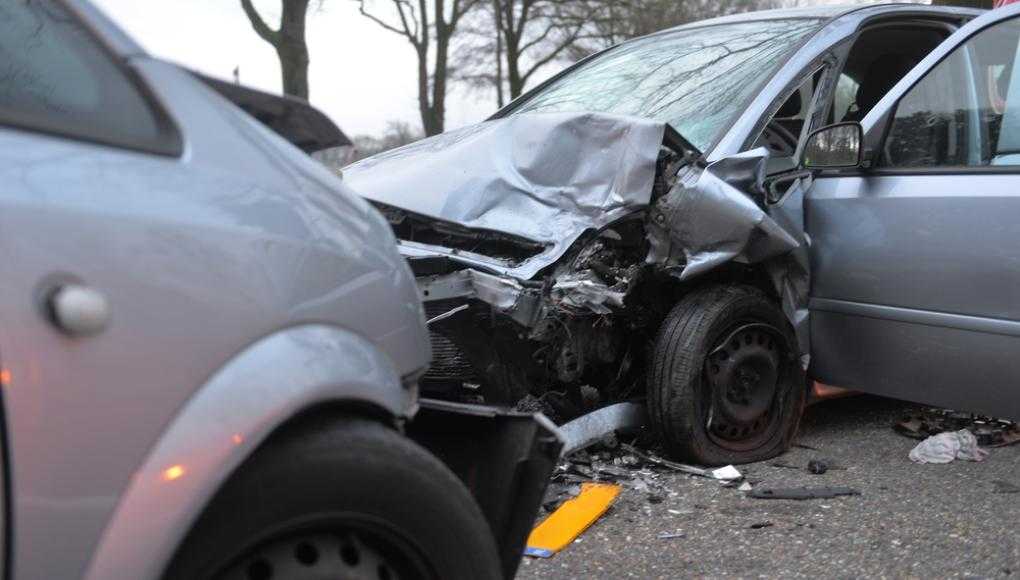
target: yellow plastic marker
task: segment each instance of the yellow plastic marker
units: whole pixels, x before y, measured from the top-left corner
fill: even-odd
[[[547,558],[557,553],[568,545],[601,516],[605,513],[619,494],[622,487],[616,484],[598,483],[583,483],[579,495],[565,502],[533,529],[528,539],[525,555]]]

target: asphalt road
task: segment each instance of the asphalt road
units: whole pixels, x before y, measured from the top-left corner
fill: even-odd
[[[659,479],[668,490],[664,502],[652,503],[645,492],[627,488],[611,509],[573,544],[549,560],[525,558],[517,578],[669,578],[702,577],[780,578],[995,578],[1020,577],[1020,493],[997,493],[996,480],[1020,485],[1020,445],[995,449],[983,463],[957,462],[945,465],[916,465],[906,457],[916,441],[897,434],[890,427],[909,405],[884,399],[861,397],[825,402],[807,410],[798,441],[819,451],[795,447],[779,460],[802,466],[812,459],[825,458],[842,467],[820,475],[771,465],[772,461],[740,467],[748,479],[767,486],[844,485],[859,489],[861,496],[805,501],[750,499],[736,489],[721,487],[718,482],[680,474],[665,474]],[[660,539],[662,533],[683,534],[679,537]]]

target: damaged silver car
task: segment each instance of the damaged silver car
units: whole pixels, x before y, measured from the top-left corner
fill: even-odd
[[[853,156],[860,154],[859,122],[909,70],[979,11],[911,5],[828,7],[760,12],[700,22],[630,41],[584,60],[510,104],[487,121],[372,157],[344,169],[346,183],[365,194],[387,216],[415,273],[430,321],[434,359],[422,387],[433,396],[506,405],[538,405],[559,420],[608,402],[645,398],[651,423],[670,454],[708,465],[747,462],[777,455],[790,444],[809,391],[806,377],[845,349],[835,347],[841,327],[830,324],[812,339],[812,268],[825,280],[846,264],[819,261],[812,239],[810,191],[820,175],[803,163],[805,147],[814,136],[814,165],[841,165],[839,143]],[[818,129],[835,125],[825,136],[830,149],[819,148]],[[852,381],[841,386],[867,388]]]

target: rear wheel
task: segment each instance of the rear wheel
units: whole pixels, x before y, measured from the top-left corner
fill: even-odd
[[[788,448],[796,432],[805,398],[805,381],[799,363],[792,330],[781,310],[763,293],[753,287],[728,285],[704,287],[689,294],[675,306],[664,322],[656,340],[648,386],[649,411],[652,423],[670,455],[686,460],[709,465],[752,462],[774,457]]]
[[[333,418],[278,435],[266,443],[221,489],[189,535],[166,574],[166,578],[264,580],[340,578],[385,580],[415,578],[498,578],[500,565],[490,528],[467,489],[441,462],[416,444],[383,425],[360,418]]]

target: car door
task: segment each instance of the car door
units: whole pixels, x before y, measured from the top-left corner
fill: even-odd
[[[864,119],[866,169],[820,172],[805,200],[806,228],[812,239],[811,335],[813,376],[826,383],[906,399],[1020,419],[1020,285],[1020,34],[1020,5],[990,12],[958,30],[897,84]]]

